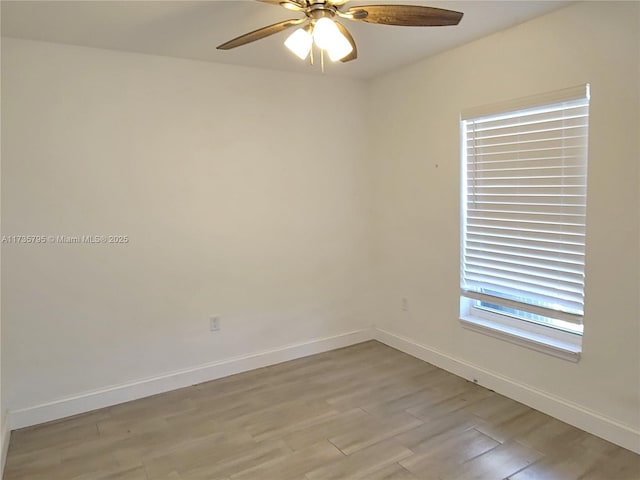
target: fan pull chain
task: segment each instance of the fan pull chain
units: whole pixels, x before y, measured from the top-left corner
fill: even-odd
[[[321,49],[321,72],[324,73],[324,49]]]
[[[314,60],[313,45],[312,48],[310,50],[310,63],[312,67],[314,64]]]

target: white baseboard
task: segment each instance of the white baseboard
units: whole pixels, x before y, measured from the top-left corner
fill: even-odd
[[[635,452],[640,454],[640,432],[604,415],[562,398],[504,376],[498,373],[480,368],[471,364],[415,342],[407,338],[379,329],[374,329],[374,335],[375,339],[389,346],[418,358],[466,379],[477,379],[479,384],[567,423]]]
[[[22,428],[98,409],[224,377],[259,368],[355,344],[373,339],[373,333],[370,328],[338,335],[251,354],[218,361],[135,381],[88,392],[25,408],[10,411],[8,420],[11,429]]]

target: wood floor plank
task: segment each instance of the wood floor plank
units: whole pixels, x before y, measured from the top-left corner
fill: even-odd
[[[448,432],[432,438],[420,444],[414,450],[416,454],[400,462],[402,466],[419,478],[437,478],[442,474],[468,460],[495,448],[499,443],[474,429],[468,429],[461,433],[455,432]]]
[[[338,435],[342,433],[362,428],[371,421],[372,417],[361,409],[356,408],[347,411],[339,413],[321,423],[311,425],[283,436],[282,438],[288,446],[294,450],[300,450],[309,447],[314,444]]]
[[[465,413],[453,412],[435,419],[424,420],[423,424],[399,434],[394,438],[398,441],[412,450],[422,443],[430,439],[446,432],[452,432],[456,434],[463,432],[475,426],[477,421],[473,415]]]
[[[56,466],[61,462],[61,451],[50,444],[48,448],[31,451],[16,452],[15,450],[8,454],[5,467],[5,474],[15,471],[23,472],[29,470],[34,470],[39,469],[46,470]]]
[[[557,452],[567,451],[567,449],[578,442],[583,441],[589,434],[556,419],[551,418],[548,422],[537,427],[525,433],[518,434],[516,438],[519,442],[543,453],[547,455],[553,455]]]
[[[398,463],[394,463],[392,464],[370,473],[366,475],[366,480],[420,480],[419,477],[414,476],[413,474],[403,467]]]
[[[306,449],[295,452],[271,462],[257,466],[245,471],[231,476],[231,480],[248,480],[265,479],[296,480],[302,477],[321,466],[329,464],[336,460],[343,458],[344,456],[336,447],[327,441],[314,444],[314,445]]]
[[[240,431],[236,432],[222,432],[214,433],[208,437],[172,446],[163,444],[160,448],[150,448],[146,446],[137,446],[126,445],[119,447],[115,454],[120,463],[125,464],[141,459],[150,478],[155,478],[174,472],[179,473],[223,461],[241,452],[252,451],[257,446],[246,432]]]
[[[334,480],[347,478],[352,479],[369,478],[369,475],[381,469],[412,455],[411,451],[397,442],[391,439],[373,445],[363,449],[306,473],[306,477],[310,480]]]
[[[72,480],[148,480],[145,469],[142,465],[137,467],[129,468],[114,468],[102,471],[95,471],[84,473],[69,479]]]
[[[447,393],[441,391],[435,396],[431,397],[425,402],[414,407],[407,409],[409,413],[425,420],[433,420],[449,414],[458,411],[463,415],[470,415],[474,404],[482,402],[486,400],[491,401],[496,395],[492,392],[469,382],[463,383],[458,383]]]
[[[320,479],[413,480],[499,480],[509,476],[514,480],[640,480],[640,456],[635,454],[380,343],[372,341],[287,362],[21,430],[12,432],[3,480],[315,480]]]
[[[425,403],[429,400],[430,396],[429,380],[427,380],[424,387],[412,392],[402,395],[391,400],[382,401],[379,399],[370,399],[360,407],[365,411],[371,414],[381,416],[389,415],[401,412]]]
[[[5,469],[5,474],[3,478],[25,478],[23,479],[58,478],[73,479],[90,473],[101,472],[113,472],[121,467],[111,453],[107,454],[76,458],[59,462],[48,466],[30,464],[16,470],[8,466]]]
[[[44,440],[48,437],[59,435],[62,440],[65,435],[69,435],[81,428],[87,428],[92,429],[98,421],[106,420],[111,418],[111,414],[108,408],[77,415],[35,426],[12,431],[10,447],[11,450],[18,449],[25,442],[31,443],[40,439]]]
[[[587,470],[580,480],[620,479],[621,480],[640,480],[640,456],[633,453],[627,450],[614,447],[607,455],[606,461],[599,461]]]
[[[582,438],[569,446],[546,456],[530,466],[512,475],[509,479],[516,480],[529,480],[533,479],[548,480],[557,478],[570,479],[581,479],[591,472],[596,472],[600,469],[621,470],[625,470],[625,462],[611,462],[610,458],[620,451],[624,451],[638,458],[638,456],[594,436],[584,434]],[[635,477],[603,477],[603,480],[635,480],[640,478],[640,471],[635,471]],[[633,463],[628,466],[633,467]]]
[[[471,480],[504,479],[525,468],[543,457],[541,453],[515,442],[510,442],[496,447],[483,454],[473,458],[439,475],[442,480]]]
[[[351,430],[329,438],[329,441],[337,447],[344,453],[348,455],[369,446],[422,425],[422,421],[404,412],[388,417],[372,417],[371,421],[364,425],[360,428]]]
[[[465,407],[465,410],[486,421],[495,424],[500,424],[508,421],[530,410],[530,408],[520,403],[496,393],[476,402],[474,402]]]
[[[456,432],[450,432],[429,438],[412,449],[416,454],[400,462],[402,466],[420,478],[433,477],[466,461],[492,450],[500,443],[472,428],[460,433]]]
[[[344,412],[340,412],[330,418],[326,418],[323,422],[307,426],[303,428],[287,434],[282,437],[285,443],[293,450],[301,450],[312,445],[340,434],[346,432],[362,428],[371,421],[371,416],[366,412],[359,408],[355,408]]]
[[[287,445],[280,441],[266,441],[253,446],[247,446],[241,447],[228,454],[223,458],[217,460],[213,459],[203,463],[197,464],[191,464],[181,469],[179,473],[183,478],[191,480],[209,480],[213,478],[228,478],[233,475],[238,475],[245,472],[256,470],[290,457],[293,452]]]
[[[53,445],[70,445],[84,441],[99,436],[99,432],[96,423],[74,424],[72,426],[68,426],[63,423],[57,423],[50,426],[43,426],[23,431],[19,430],[11,434],[10,453],[15,453],[31,451],[32,452],[42,449],[46,449]]]
[[[380,403],[387,402],[397,399],[403,396],[424,389],[425,384],[427,386],[431,376],[429,372],[420,372],[417,366],[412,374],[404,375],[399,375],[391,377],[373,383],[367,383],[357,390],[353,389],[349,392],[327,400],[329,404],[343,410],[360,406],[372,401]]]
[[[500,442],[503,443],[511,439],[515,439],[524,436],[549,422],[552,418],[535,410],[527,409],[525,412],[517,416],[501,422],[491,422],[483,420],[478,421],[475,428],[486,435],[491,437]]]
[[[310,426],[320,424],[334,417],[338,412],[325,402],[305,402],[291,407],[282,412],[278,415],[271,415],[257,419],[249,425],[244,428],[256,441],[260,441],[270,438],[278,437],[290,432],[303,429]]]

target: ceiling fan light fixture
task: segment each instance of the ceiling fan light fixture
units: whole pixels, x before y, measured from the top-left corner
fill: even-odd
[[[341,34],[338,28],[330,18],[322,17],[315,22],[313,30],[313,38],[316,45],[322,49],[329,49]]]
[[[348,55],[353,51],[353,47],[344,35],[340,32],[340,36],[336,38],[334,42],[331,46],[327,51],[329,55],[330,60],[335,62],[342,59]]]
[[[296,30],[285,40],[284,45],[292,52],[302,60],[306,59],[312,47],[313,39],[307,28],[300,28]]]
[[[322,17],[316,21],[313,30],[313,39],[316,45],[320,48],[327,51],[331,60],[336,61],[341,59],[348,55],[353,49],[352,45],[344,35],[340,31],[334,21],[326,17]]]

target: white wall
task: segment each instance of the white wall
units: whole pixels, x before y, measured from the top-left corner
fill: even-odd
[[[368,192],[364,170],[364,93],[361,82],[10,39],[2,39],[2,226],[4,235],[129,235],[126,245],[2,245],[4,339],[3,352],[9,410],[23,409],[90,391],[226,359],[349,332],[370,324],[362,309],[370,275]],[[208,315],[221,314],[221,333],[209,333]]]
[[[639,198],[639,113],[640,5],[636,2],[589,2],[579,3],[432,58],[373,81],[369,107],[371,149],[376,171],[375,255],[380,271],[378,326],[396,336],[405,337],[439,355],[467,364],[549,396],[629,431],[636,443],[640,432],[640,317],[639,300],[640,246],[638,214]],[[459,213],[460,201],[459,116],[462,109],[587,83],[591,83],[591,102],[587,236],[585,330],[582,360],[577,365],[464,329],[458,322],[459,276]],[[410,312],[401,312],[401,297],[408,297]]]

